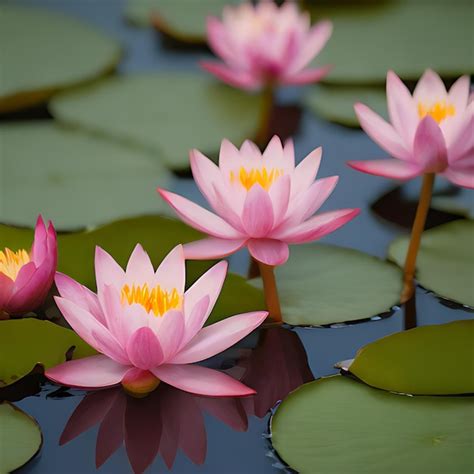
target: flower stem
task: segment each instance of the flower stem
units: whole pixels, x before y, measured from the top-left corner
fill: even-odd
[[[430,205],[435,177],[435,173],[428,173],[424,175],[418,206],[412,229],[411,237],[408,250],[405,261],[404,272],[404,285],[401,297],[401,303],[404,303],[410,299],[414,292],[414,278],[416,267],[416,262],[422,235],[425,226],[426,220]]]
[[[276,322],[281,323],[282,319],[280,304],[276,282],[274,272],[274,268],[275,267],[258,262],[258,264],[263,282],[266,308],[269,313],[269,317]]]
[[[248,276],[247,274],[248,279],[251,279],[256,278],[260,276],[260,271],[258,261],[256,260],[251,256],[250,257],[248,271]]]
[[[258,145],[263,148],[269,141],[271,132],[270,128],[273,108],[274,106],[274,95],[275,89],[272,84],[268,84],[262,91],[262,105],[260,115],[260,121],[256,139]]]

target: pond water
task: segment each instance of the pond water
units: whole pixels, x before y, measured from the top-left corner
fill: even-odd
[[[191,396],[163,386],[147,401],[132,400],[115,390],[84,401],[85,393],[77,390],[58,390],[56,386],[44,382],[40,393],[23,399],[16,404],[39,421],[44,435],[44,444],[39,456],[17,472],[26,473],[91,473],[96,471],[96,445],[100,460],[114,452],[99,470],[105,473],[131,473],[128,457],[133,458],[138,464],[157,455],[148,472],[166,472],[168,463],[176,473],[272,473],[285,468],[273,453],[268,438],[269,411],[278,400],[300,383],[337,372],[333,367],[336,362],[353,357],[360,347],[383,336],[415,325],[423,325],[472,318],[472,313],[462,309],[449,308],[433,295],[418,287],[416,298],[416,318],[404,308],[396,308],[390,316],[338,327],[264,329],[250,336],[237,347],[208,362],[210,366],[238,372],[240,367],[251,367],[252,381],[261,387],[256,400],[233,400],[223,401]],[[298,160],[320,145],[324,148],[320,176],[340,175],[339,185],[329,201],[330,208],[359,207],[363,210],[359,217],[323,241],[353,248],[384,258],[389,242],[407,230],[389,223],[374,214],[370,209],[371,203],[394,185],[390,181],[353,171],[345,165],[346,161],[382,156],[381,151],[363,132],[334,125],[317,118],[308,111],[303,111],[299,133],[294,138]],[[206,52],[180,50],[164,46],[158,34],[149,29],[137,29],[126,24],[122,16],[123,3],[115,0],[85,1],[15,0],[15,4],[33,4],[67,12],[101,28],[115,36],[125,45],[127,52],[118,68],[121,73],[151,70],[198,70],[197,62]],[[172,189],[202,203],[202,199],[191,179],[181,177],[175,179]],[[249,256],[242,251],[231,258],[231,270],[245,274]],[[76,438],[60,447],[59,440],[73,411],[81,404],[82,410],[68,425],[68,436]],[[280,102],[293,103],[303,92],[289,89],[281,92]],[[113,409],[99,431],[102,414],[112,405]],[[121,445],[124,436],[129,454]]]

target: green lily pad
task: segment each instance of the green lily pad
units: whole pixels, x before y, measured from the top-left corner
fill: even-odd
[[[94,257],[95,247],[100,246],[110,253],[124,269],[135,245],[140,242],[149,255],[156,268],[173,247],[181,243],[185,243],[202,238],[202,234],[178,220],[161,216],[145,216],[113,222],[89,231],[62,234],[58,234],[58,270],[94,290],[95,286]],[[264,309],[263,295],[261,291],[248,284],[242,276],[228,274],[220,297],[209,319],[208,324],[238,313]],[[33,237],[33,230],[18,228],[0,224],[0,248],[8,247],[14,250],[21,248],[30,248]],[[215,262],[205,261],[187,261],[187,282],[188,286],[204,273]]]
[[[45,101],[57,91],[92,79],[114,69],[121,56],[120,46],[117,42],[91,27],[67,16],[36,8],[7,5],[0,5],[0,43],[2,47],[2,77],[0,83],[0,113],[28,107]]]
[[[370,107],[376,112],[382,116],[387,116],[386,96],[384,88],[361,86],[339,86],[320,85],[309,88],[306,98],[306,102],[310,109],[325,119],[347,126],[358,127],[359,123],[354,111],[354,103],[359,102],[364,103]]]
[[[474,239],[474,220],[459,220],[439,226],[424,232],[417,260],[417,269],[416,278],[421,285],[442,297],[470,307],[474,307],[474,255],[472,251]],[[409,237],[400,237],[391,243],[389,250],[389,258],[403,267],[409,241]]]
[[[15,406],[7,402],[0,403],[0,473],[5,474],[10,472],[23,466],[37,454],[41,448],[43,441],[41,430],[36,420]]]
[[[77,335],[73,331],[57,325],[48,321],[43,321],[32,318],[0,321],[0,386],[6,386],[16,381],[29,373],[37,363],[42,364],[46,369],[58,365],[66,360],[66,353],[75,346],[72,359],[76,359],[96,354],[95,350],[88,345]]]
[[[128,0],[125,13],[127,19],[137,26],[147,26],[152,23],[158,27],[163,33],[185,43],[204,43],[206,40],[206,19],[208,15],[221,16],[223,8],[227,5],[234,3],[239,3],[239,0],[202,0],[198,1],[180,0]]]
[[[75,229],[102,223],[113,219],[164,210],[166,207],[156,195],[156,186],[167,186],[171,179],[169,171],[143,150],[132,148],[89,134],[64,128],[45,121],[0,125],[0,168],[2,172],[0,179],[0,221],[26,226],[33,224],[40,213],[54,221],[56,229]]]
[[[50,110],[58,120],[142,146],[152,152],[157,160],[163,162],[173,169],[187,169],[189,165],[189,149],[196,148],[204,153],[213,154],[217,152],[223,137],[239,144],[254,135],[257,131],[261,98],[257,95],[251,95],[219,83],[210,77],[185,73],[151,73],[111,78],[83,88],[56,96],[50,104]]]
[[[448,324],[424,326],[390,335],[369,344],[359,350],[354,360],[341,368],[347,370],[369,385],[386,390],[403,393],[431,395],[464,394],[474,393],[474,388],[472,347],[474,342],[474,320],[454,321]]]
[[[473,472],[472,441],[474,434],[474,405],[471,397],[414,397],[402,396],[374,389],[339,375],[312,382],[302,386],[287,397],[279,407],[271,420],[272,444],[284,462],[301,474],[320,472],[325,473],[441,473],[469,474]]]
[[[403,78],[417,80],[427,68],[432,68],[445,77],[453,77],[474,72],[474,65],[471,48],[465,46],[472,43],[472,3],[468,0],[439,1],[431,3],[428,10],[425,1],[391,0],[379,2],[354,3],[328,2],[311,6],[313,19],[330,18],[334,24],[334,31],[332,37],[317,59],[318,64],[335,64],[334,69],[327,78],[327,82],[350,84],[384,83],[387,70],[392,69]]]
[[[314,326],[345,322],[369,318],[388,311],[398,303],[402,287],[402,274],[398,268],[377,258],[352,249],[317,243],[293,247],[289,261],[275,271],[284,321],[292,325],[309,325]],[[251,282],[257,286],[262,286],[259,279]]]

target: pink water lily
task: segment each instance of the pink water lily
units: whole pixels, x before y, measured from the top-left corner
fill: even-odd
[[[69,324],[81,337],[102,354],[64,363],[47,371],[46,376],[56,382],[69,386],[87,388],[99,388],[122,384],[128,391],[137,395],[148,393],[155,389],[161,381],[191,393],[214,396],[242,396],[255,392],[222,372],[193,364],[213,356],[233,345],[261,324],[268,313],[262,311],[237,315],[203,328],[220,293],[227,272],[227,262],[219,262],[185,291],[185,263],[182,245],[174,247],[155,272],[148,254],[137,244],[124,271],[101,247],[96,249],[95,263],[97,287],[97,295],[64,274],[57,273],[56,284],[61,296],[56,298],[56,303]]]
[[[239,150],[227,140],[222,141],[218,166],[197,150],[191,151],[190,158],[193,176],[202,193],[214,210],[215,214],[180,196],[162,189],[157,190],[185,222],[211,237],[184,245],[186,259],[210,259],[224,257],[246,246],[254,258],[265,265],[274,266],[285,263],[289,255],[288,245],[314,241],[334,231],[359,214],[359,209],[345,209],[313,215],[331,194],[338,180],[337,176],[315,180],[322,154],[321,148],[314,150],[295,168],[293,143],[289,140],[284,146],[276,135],[262,154],[254,143],[246,141]]]
[[[362,127],[370,137],[394,158],[370,161],[350,161],[348,165],[362,172],[402,180],[407,180],[426,173],[438,173],[457,185],[474,189],[474,103],[469,101],[470,81],[468,75],[458,79],[448,92],[440,77],[431,70],[427,70],[420,79],[412,95],[394,72],[389,71],[387,75],[387,102],[391,123],[388,123],[366,106],[359,103],[355,105],[355,110]]]
[[[249,1],[234,7],[229,6],[224,9],[222,21],[214,17],[209,17],[207,23],[208,41],[211,48],[224,62],[206,61],[202,62],[202,67],[223,81],[233,86],[245,89],[257,89],[268,84],[303,84],[317,82],[329,72],[330,66],[308,68],[309,63],[318,55],[332,34],[332,23],[324,20],[311,27],[309,14],[300,12],[294,1],[287,1],[280,8],[271,0],[263,0],[254,6]]]
[[[37,221],[35,229],[34,239],[30,252],[25,249],[11,250],[7,248],[0,252],[0,315],[2,312],[13,315],[24,313],[37,309],[44,301],[53,283],[57,262],[57,245],[56,234],[53,225],[50,221],[47,229],[41,215]]]

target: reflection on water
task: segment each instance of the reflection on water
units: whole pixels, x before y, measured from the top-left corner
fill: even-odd
[[[95,463],[98,468],[104,464],[115,451],[124,446],[130,465],[135,473],[141,473],[152,463],[157,456],[161,456],[168,468],[172,468],[179,449],[195,464],[200,465],[206,461],[207,439],[204,412],[209,414],[235,431],[247,431],[249,416],[264,417],[275,404],[300,385],[313,379],[304,348],[297,334],[283,328],[272,328],[260,331],[258,344],[255,349],[242,350],[241,359],[227,372],[258,391],[255,396],[242,398],[220,398],[199,396],[184,392],[163,383],[147,398],[137,399],[126,394],[121,387],[91,392],[85,395],[68,420],[60,438],[61,445],[69,442],[95,425],[99,425],[95,449]]]

